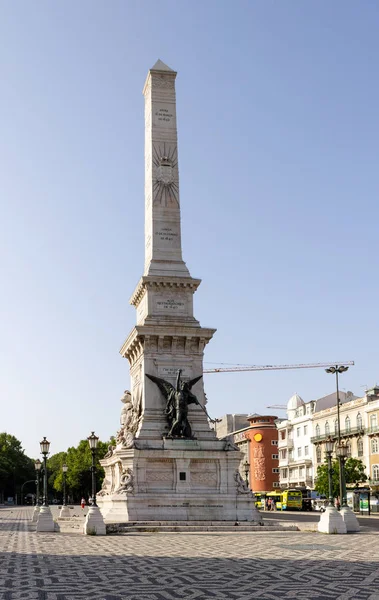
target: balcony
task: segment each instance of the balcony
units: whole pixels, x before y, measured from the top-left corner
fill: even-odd
[[[288,464],[291,466],[300,466],[304,465],[309,466],[313,464],[313,462],[311,458],[307,457],[305,458],[296,458],[298,459],[293,458],[288,460]]]
[[[372,426],[366,429],[367,433],[368,434],[375,434],[379,433],[379,426]]]
[[[279,439],[278,442],[278,447],[281,448],[293,448],[294,443],[292,438],[288,438],[287,436],[287,438],[283,440]]]
[[[347,438],[355,436],[360,436],[364,435],[365,431],[365,427],[359,427],[355,428],[345,429],[340,431],[340,438]],[[315,436],[311,438],[311,443],[315,444],[320,443],[324,441],[329,438],[337,442],[337,433],[332,433],[332,432],[328,434],[320,434],[319,436]],[[379,428],[376,429],[379,431]]]

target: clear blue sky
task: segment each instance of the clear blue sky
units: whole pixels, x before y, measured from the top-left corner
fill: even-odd
[[[195,297],[195,314],[202,324],[219,329],[204,353],[206,363],[282,364],[354,359],[357,364],[344,375],[340,386],[360,395],[378,380],[378,255],[379,139],[378,108],[379,4],[373,0],[320,2],[258,0],[125,1],[5,2],[0,2],[0,258],[1,292],[0,427],[21,439],[28,454],[37,456],[41,437],[47,435],[53,453],[66,449],[94,430],[105,440],[118,429],[122,390],[129,388],[129,365],[117,352],[135,322],[135,310],[127,303],[143,270],[144,237],[143,84],[148,70],[160,58],[178,72],[177,87],[183,254],[192,275],[204,280]],[[334,391],[334,379],[320,370],[214,375],[205,376],[209,412],[217,417],[228,412],[266,412],[266,404],[285,403],[296,390],[306,401]]]

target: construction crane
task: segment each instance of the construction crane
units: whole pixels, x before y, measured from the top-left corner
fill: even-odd
[[[242,372],[249,371],[272,370],[285,370],[298,369],[321,368],[328,368],[335,365],[346,365],[350,366],[354,365],[354,361],[329,361],[331,362],[323,363],[297,364],[293,365],[250,365],[242,366],[234,365],[236,366],[223,367],[211,369],[204,369],[202,373],[206,374],[228,372]]]

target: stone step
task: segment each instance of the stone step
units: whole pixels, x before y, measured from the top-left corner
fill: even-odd
[[[214,525],[204,522],[200,525],[195,525],[190,522],[173,523],[169,524],[163,524],[158,522],[154,523],[151,522],[146,524],[133,522],[135,523],[131,523],[107,524],[107,534],[120,535],[126,535],[134,533],[160,533],[183,532],[231,532],[235,533],[244,532],[261,532],[286,531],[295,531],[299,528],[295,525],[284,526],[279,524],[265,524],[261,525],[257,524],[232,524]]]
[[[140,521],[129,521],[117,523],[118,525],[127,526],[183,526],[222,526],[234,527],[234,528],[242,526],[251,527],[262,526],[257,521],[220,521],[198,520],[190,520],[186,521],[180,520],[155,521],[147,520],[142,520]],[[271,525],[272,521],[265,522],[266,525]]]

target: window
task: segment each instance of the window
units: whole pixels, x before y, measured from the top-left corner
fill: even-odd
[[[309,448],[310,447],[306,446],[304,448],[304,456],[308,456],[309,454]]]
[[[379,480],[379,465],[373,465],[372,473],[374,482]]]
[[[300,433],[301,431],[300,427],[297,427],[297,431],[296,429],[297,433],[297,437],[300,437]]]
[[[334,430],[335,434],[338,434],[338,422],[337,418],[334,422]]]
[[[300,457],[302,456],[302,450],[300,446],[297,450],[297,456]]]
[[[321,447],[319,446],[317,446],[316,451],[316,457],[317,463],[321,463]]]
[[[281,430],[280,432],[281,440],[285,440],[286,438],[286,430]]]
[[[281,473],[281,477],[286,479],[288,475],[288,471],[286,467],[285,469],[282,469]]]
[[[330,433],[330,427],[328,421],[325,424],[325,435],[329,435]]]
[[[311,477],[312,475],[312,467],[307,467],[307,477]]]
[[[358,457],[362,457],[363,455],[363,440],[361,439],[359,439],[357,443],[357,447]]]
[[[362,427],[362,417],[360,413],[358,413],[356,421],[357,425],[357,429],[361,429]]]
[[[352,454],[351,449],[351,444],[347,444],[347,457],[350,458]]]
[[[279,459],[279,455],[277,454],[272,454],[272,459]]]
[[[371,452],[372,454],[376,454],[379,453],[379,447],[378,440],[377,438],[373,438],[371,441]]]
[[[290,460],[294,459],[293,458],[293,449],[289,449],[288,454],[289,461]]]
[[[320,436],[320,428],[319,424],[317,424],[315,430],[316,437],[319,438]]]
[[[299,477],[300,479],[304,478],[304,467],[300,467],[299,470]]]
[[[347,416],[345,420],[345,430],[346,432],[350,432],[351,428],[351,422],[349,416]]]
[[[374,414],[370,416],[370,428],[373,429],[377,428],[377,416],[378,415]]]
[[[279,473],[280,472],[279,468],[273,468],[272,471],[272,473]]]
[[[287,457],[287,450],[285,449],[281,449],[279,452],[279,457],[281,460],[285,460]]]
[[[306,424],[304,427],[304,436],[307,435],[307,431],[308,427]]]
[[[277,446],[278,444],[278,440],[271,440],[271,445],[273,445]]]
[[[279,482],[273,482],[273,487],[276,488],[280,486]]]

